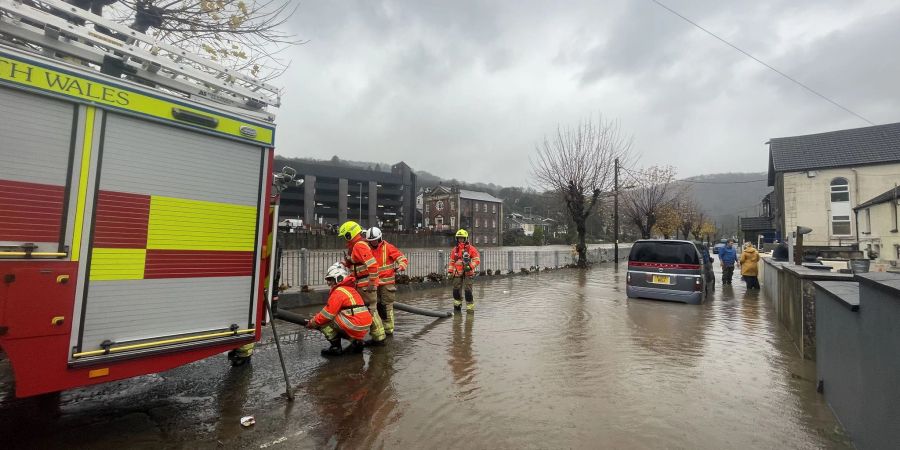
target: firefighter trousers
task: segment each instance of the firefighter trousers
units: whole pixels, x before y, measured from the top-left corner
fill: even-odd
[[[393,308],[396,297],[397,285],[390,284],[388,285],[382,285],[377,288],[378,310],[381,319],[383,323],[384,330],[386,334],[393,334],[394,330],[394,308]]]
[[[375,291],[371,292],[367,291],[364,287],[359,292],[363,298],[372,316],[372,323],[369,332],[373,341],[381,341],[386,338],[384,325],[378,313],[377,294]]]
[[[466,303],[470,305],[474,305],[474,300],[472,291],[473,281],[473,277],[459,276],[454,276],[453,281],[453,288],[454,306],[462,306],[463,292],[464,289],[465,299]]]

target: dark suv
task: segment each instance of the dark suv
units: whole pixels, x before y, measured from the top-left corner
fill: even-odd
[[[626,281],[626,292],[629,297],[665,300],[696,304],[701,303],[707,295],[713,291],[713,285],[706,275],[707,268],[695,244],[689,241],[673,240],[638,240],[632,247],[629,257]]]

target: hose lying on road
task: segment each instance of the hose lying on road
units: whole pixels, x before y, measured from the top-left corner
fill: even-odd
[[[452,317],[452,312],[442,312],[415,307],[401,303],[395,302],[393,307],[396,309],[407,312],[431,317],[444,318]],[[304,326],[309,322],[309,319],[297,314],[288,311],[278,310],[274,314],[276,318]]]
[[[415,307],[401,303],[395,301],[394,306],[395,309],[411,313],[416,314],[433,317],[441,318],[445,318],[452,317],[453,313],[448,311],[449,312],[442,312]]]
[[[306,326],[309,321],[309,319],[294,313],[287,311],[281,310],[277,310],[274,314],[276,318],[303,326]]]

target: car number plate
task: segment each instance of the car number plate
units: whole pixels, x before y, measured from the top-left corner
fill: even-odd
[[[652,279],[651,282],[655,284],[670,284],[670,276],[666,275],[652,275]]]

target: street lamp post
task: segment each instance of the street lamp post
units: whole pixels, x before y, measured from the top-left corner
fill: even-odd
[[[362,183],[360,182],[358,183],[359,189],[359,205],[358,220],[361,225],[362,223]]]
[[[619,191],[618,179],[619,171],[619,160],[617,157],[614,162],[614,259],[616,263],[615,267],[618,268],[619,254],[619,213],[618,209]]]

